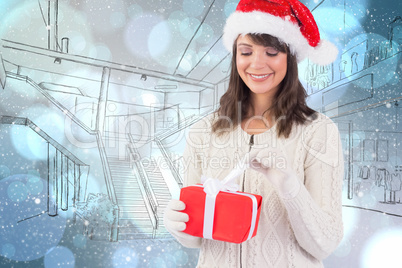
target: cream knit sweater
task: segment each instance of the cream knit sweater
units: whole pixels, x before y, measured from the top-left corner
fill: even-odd
[[[186,168],[185,173],[185,186],[200,183],[201,175],[214,178],[223,179],[240,159],[250,150],[250,146],[261,148],[282,146],[287,154],[287,161],[303,186],[295,197],[287,200],[279,197],[268,180],[256,171],[249,169],[237,181],[243,191],[261,195],[263,200],[258,231],[255,237],[241,244],[237,244],[192,237],[188,238],[176,237],[186,247],[201,247],[199,259],[197,267],[242,268],[256,267],[260,268],[305,267],[323,267],[322,260],[333,252],[343,237],[342,213],[341,198],[343,174],[343,158],[338,129],[330,119],[319,113],[317,118],[302,125],[294,126],[289,138],[277,138],[275,126],[261,134],[253,135],[254,145],[250,144],[251,136],[238,126],[228,133],[219,137],[211,132],[213,115],[207,117],[195,124],[188,133],[187,144],[183,157]]]

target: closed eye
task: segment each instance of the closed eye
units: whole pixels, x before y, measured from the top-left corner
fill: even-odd
[[[266,54],[271,57],[277,56],[279,53],[280,52],[275,53],[271,53],[267,52]]]
[[[279,52],[276,48],[272,47],[267,47],[266,50],[266,54],[269,56],[274,57],[272,56],[277,56]]]

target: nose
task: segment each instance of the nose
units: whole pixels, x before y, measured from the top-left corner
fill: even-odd
[[[261,53],[254,53],[252,56],[251,67],[257,69],[263,68],[265,66],[265,62],[264,55],[261,55]]]

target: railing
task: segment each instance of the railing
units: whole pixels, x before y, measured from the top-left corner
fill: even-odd
[[[71,206],[75,206],[76,202],[82,201],[85,196],[87,181],[87,175],[83,174],[85,169],[89,170],[89,166],[84,163],[71,153],[64,147],[48,135],[30,120],[26,118],[7,116],[0,116],[0,124],[22,125],[28,127],[47,142],[48,146],[48,193],[47,212],[49,216],[57,216],[59,204],[62,211],[67,211]],[[73,203],[69,203],[69,195],[71,191],[73,195],[72,199]],[[72,192],[69,188],[69,180],[74,187]]]
[[[155,141],[159,148],[171,171],[173,176],[174,176],[175,180],[180,188],[183,186],[183,180],[180,173],[177,169],[168,153],[163,145],[162,141],[170,136],[175,134],[180,131],[190,126],[205,116],[214,111],[211,109],[198,115],[194,115],[187,117],[183,120],[179,122],[173,127],[159,133],[152,139]]]
[[[141,192],[143,193],[144,200],[151,220],[154,232],[153,233],[153,237],[155,237],[156,230],[158,229],[159,224],[158,220],[157,211],[158,203],[155,195],[152,189],[148,178],[142,164],[139,160],[139,154],[137,150],[132,144],[131,138],[129,143],[126,148],[128,152],[130,167],[137,173],[139,180],[138,180]]]
[[[155,136],[156,137],[161,141],[172,135],[173,135],[182,130],[190,126],[202,118],[211,113],[215,110],[211,109],[199,114],[195,114],[187,117],[170,127],[169,128],[156,133]]]
[[[58,209],[66,211],[71,207],[77,207],[77,205],[85,199],[88,178],[89,166],[84,163],[73,154],[43,131],[37,125],[27,118],[4,116],[0,116],[0,124],[5,124],[20,125],[28,127],[47,142],[48,146],[48,173],[47,214],[53,217],[58,215]],[[69,186],[70,182],[73,186],[73,190]],[[76,218],[76,214],[74,214],[74,221]],[[72,199],[72,203],[68,201]]]
[[[100,134],[99,131],[96,131],[96,137],[100,155],[101,160],[103,169],[104,170],[106,187],[108,195],[112,202],[114,206],[113,207],[113,212],[114,220],[112,224],[111,223],[110,237],[110,241],[113,242],[117,242],[118,240],[119,213],[120,209],[119,208],[115,191],[114,186],[112,180],[111,173],[108,161],[107,162],[107,157],[104,144]]]
[[[119,215],[119,210],[117,200],[112,181],[111,175],[108,164],[106,154],[102,140],[101,135],[98,131],[93,130],[88,127],[83,123],[72,113],[54,98],[45,90],[40,87],[37,83],[30,78],[30,77],[6,71],[7,76],[15,79],[24,81],[33,87],[65,114],[65,115],[71,119],[71,123],[74,123],[90,135],[94,135],[96,138],[98,146],[103,169],[105,178],[105,183],[107,188],[107,192],[110,198],[113,203],[115,208],[114,215]],[[118,237],[118,216],[116,220],[113,224],[111,232],[110,241],[117,241]],[[16,65],[18,70],[20,69],[20,65]],[[47,138],[53,140],[49,135]]]
[[[169,156],[161,141],[157,138],[155,136],[154,140],[158,146],[161,152],[169,167],[174,178],[180,188],[184,187],[183,186],[183,180],[179,172],[174,164],[172,160]]]
[[[371,67],[378,63],[395,55],[398,53],[398,50],[392,48],[391,43],[383,43],[378,46],[374,47],[364,53],[364,69]]]

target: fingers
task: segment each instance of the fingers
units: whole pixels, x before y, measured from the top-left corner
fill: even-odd
[[[170,221],[165,219],[164,224],[167,230],[171,232],[175,232],[179,231],[181,232],[185,230],[186,228],[186,223],[182,222]]]
[[[185,203],[179,200],[172,199],[168,204],[165,210],[164,217],[164,224],[166,228],[170,231],[184,231],[186,228],[186,223],[189,219],[188,214],[179,211],[181,211],[185,209]]]
[[[258,169],[265,168],[275,168],[280,169],[282,170],[287,168],[287,160],[284,154],[277,148],[273,148],[269,147],[271,148],[261,149],[252,149],[250,152],[250,157],[249,159],[251,168],[258,170]]]
[[[256,148],[251,148],[251,149],[248,153],[248,157],[250,161],[254,159],[261,150]]]
[[[173,200],[170,200],[167,206],[169,209],[173,210],[180,211],[184,210],[186,206],[184,202],[180,200],[175,199],[171,199]]]
[[[268,168],[273,167],[274,162],[276,155],[276,154],[264,149],[265,150],[261,150],[254,153],[250,157],[250,167],[257,170],[263,168]]]
[[[173,210],[168,210],[165,212],[166,218],[172,221],[179,222],[187,222],[189,219],[188,214],[181,212]]]
[[[266,168],[263,166],[262,165],[259,161],[258,159],[252,159],[250,162],[249,166],[251,166],[249,167],[257,171],[261,171]]]

